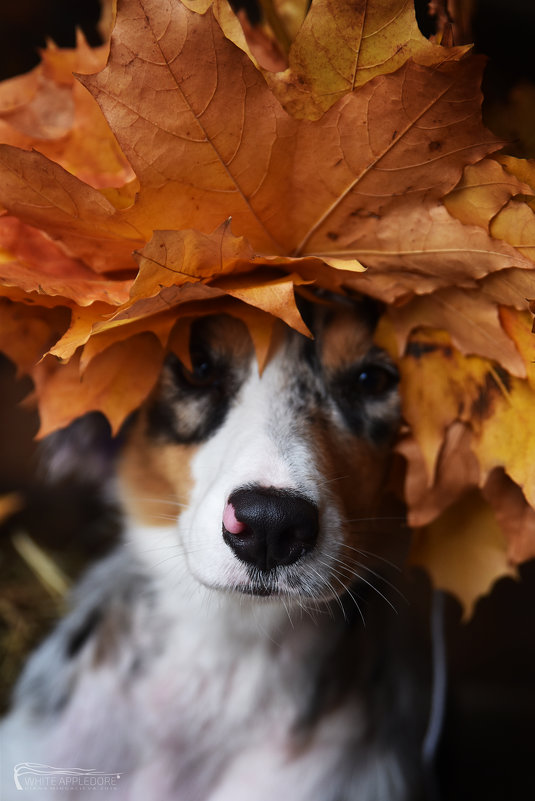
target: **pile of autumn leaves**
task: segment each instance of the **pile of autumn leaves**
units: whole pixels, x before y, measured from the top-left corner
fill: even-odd
[[[266,361],[275,317],[306,333],[294,302],[294,287],[312,283],[340,292],[364,292],[388,304],[376,335],[400,366],[404,417],[408,425],[397,449],[407,458],[406,495],[410,522],[416,529],[414,555],[469,605],[495,578],[535,554],[535,347],[527,299],[535,295],[535,164],[500,154],[503,143],[482,126],[480,86],[483,63],[466,48],[432,44],[418,32],[411,1],[314,0],[307,16],[300,0],[273,3],[287,37],[276,46],[264,33],[241,25],[224,0],[121,0],[109,49],[90,50],[82,39],[74,51],[48,47],[35,71],[0,85],[0,195],[0,348],[34,379],[43,436],[90,410],[102,410],[115,430],[152,390],[167,349],[184,357],[191,320],[217,309],[241,317],[249,327],[261,367]]]

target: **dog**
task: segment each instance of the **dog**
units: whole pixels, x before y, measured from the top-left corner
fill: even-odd
[[[366,301],[321,294],[298,302],[313,339],[280,325],[261,376],[245,324],[228,314],[198,318],[191,327],[191,365],[169,356],[155,391],[130,425],[118,459],[116,487],[125,520],[121,546],[89,571],[74,594],[73,609],[31,657],[16,688],[13,707],[2,727],[2,799],[21,798],[20,788],[39,798],[57,798],[57,788],[69,790],[69,798],[84,798],[88,788],[125,801],[274,801],[415,801],[422,796],[422,745],[429,712],[428,668],[412,645],[411,610],[392,578],[406,551],[407,533],[387,491],[393,444],[400,424],[399,373],[388,355],[372,342],[376,313]]]

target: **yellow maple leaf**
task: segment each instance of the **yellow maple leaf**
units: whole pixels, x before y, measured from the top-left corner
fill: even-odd
[[[314,0],[297,34],[289,52],[289,68],[275,76],[265,71],[266,80],[283,105],[295,116],[316,120],[340,98],[378,76],[393,72],[403,65],[411,57],[420,63],[434,64],[460,57],[468,48],[441,48],[430,43],[418,30],[412,0],[395,0],[389,3],[372,3],[367,0]]]
[[[492,509],[476,490],[468,493],[425,529],[416,531],[411,558],[414,563],[425,565],[433,577],[435,584],[454,593],[463,604],[463,615],[465,620],[472,614],[475,601],[482,594],[489,591],[496,579],[504,575],[516,575],[515,570],[507,565],[506,556],[507,545]]]

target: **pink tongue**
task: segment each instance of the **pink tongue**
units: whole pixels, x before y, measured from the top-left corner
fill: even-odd
[[[232,534],[238,534],[242,532],[246,529],[246,524],[243,523],[237,520],[234,508],[231,503],[227,503],[223,515],[223,524],[227,531]]]

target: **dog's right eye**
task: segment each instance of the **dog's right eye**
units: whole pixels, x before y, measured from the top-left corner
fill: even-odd
[[[187,368],[182,362],[178,362],[179,375],[183,382],[193,388],[198,389],[207,389],[221,384],[223,376],[223,371],[220,366],[213,362],[208,355],[201,353],[192,353],[192,369]]]

